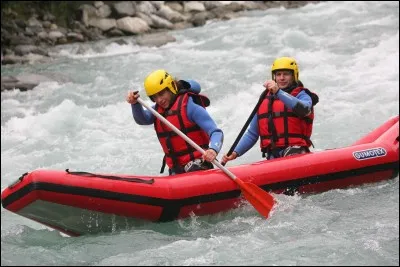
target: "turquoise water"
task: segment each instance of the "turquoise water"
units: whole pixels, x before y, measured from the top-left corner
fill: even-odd
[[[300,65],[300,78],[306,86],[319,95],[313,134],[315,151],[349,145],[399,112],[399,2],[323,2],[294,10],[276,9],[250,12],[248,16],[226,21],[208,23],[203,27],[170,32],[178,41],[159,48],[99,43],[87,45],[89,49],[78,49],[82,44],[59,47],[57,59],[47,64],[20,66],[2,66],[1,75],[14,75],[22,73],[50,73],[64,76],[68,83],[46,82],[29,92],[9,91],[1,93],[1,190],[23,173],[39,168],[83,171],[102,173],[158,174],[162,159],[161,150],[153,129],[135,124],[125,97],[129,90],[140,90],[144,97],[143,79],[152,70],[164,68],[177,77],[198,80],[212,104],[208,110],[225,133],[223,152],[228,151],[257,101],[264,80],[270,77],[271,61],[279,56],[294,56]],[[145,224],[126,231],[73,238],[5,210],[1,209],[1,265],[399,265],[399,181],[398,177],[390,181],[342,190],[335,190],[312,196],[293,196],[275,195],[278,205],[267,222],[249,205],[224,213],[159,224]],[[262,158],[257,144],[243,157],[229,164],[234,165],[256,161]]]

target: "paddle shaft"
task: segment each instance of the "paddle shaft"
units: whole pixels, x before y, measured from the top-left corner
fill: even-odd
[[[260,97],[257,103],[247,120],[233,144],[227,154],[227,156],[230,156],[241,138],[246,130],[252,119],[257,111],[263,100],[267,91],[265,90],[260,96]],[[227,163],[224,163],[221,165],[225,165]]]
[[[164,123],[174,131],[197,150],[203,154],[206,152],[198,145],[183,133],[165,118],[140,98],[136,100],[142,105],[147,108],[150,112]],[[223,166],[216,160],[214,159],[212,163],[214,164],[222,170],[226,174],[232,179],[233,179],[235,182],[237,177],[231,172]]]
[[[244,196],[263,217],[268,218],[270,212],[275,202],[273,197],[268,193],[259,187],[252,183],[244,182],[238,178],[215,159],[211,162],[218,167],[230,178],[239,186]],[[177,128],[165,118],[155,110],[143,101],[142,99],[138,98],[137,101],[145,107],[170,128],[180,136],[187,142],[204,155],[205,151]]]

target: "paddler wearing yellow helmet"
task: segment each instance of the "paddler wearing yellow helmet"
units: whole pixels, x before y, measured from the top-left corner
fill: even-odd
[[[197,81],[189,79],[183,80],[174,79],[170,73],[163,69],[153,71],[144,79],[144,87],[146,94],[155,104],[153,108],[160,114],[197,144],[205,150],[205,154],[203,155],[165,125],[148,110],[143,107],[137,100],[140,95],[138,90],[129,92],[125,100],[131,105],[132,114],[136,123],[140,125],[148,125],[153,124],[159,141],[164,152],[164,157],[160,173],[163,173],[166,164],[169,168],[169,175],[201,170],[212,169],[213,167],[212,162],[217,156],[223,144],[223,131],[216,124],[206,109],[210,102],[208,98],[200,93],[201,87]]]
[[[264,90],[260,96],[253,116],[249,117],[250,125],[244,135],[238,137],[239,138],[238,144],[231,148],[232,153],[226,153],[222,158],[221,163],[226,164],[227,162],[245,154],[256,142],[259,137],[262,156],[268,159],[284,157],[296,154],[303,154],[311,152],[309,148],[312,144],[311,140],[314,118],[314,106],[318,103],[319,99],[317,95],[304,87],[302,83],[299,79],[299,67],[296,61],[293,57],[281,57],[274,60],[271,67],[271,79],[267,79],[263,84]]]

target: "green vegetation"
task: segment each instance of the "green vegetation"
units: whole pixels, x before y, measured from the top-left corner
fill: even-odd
[[[2,20],[6,19],[15,19],[16,14],[18,19],[25,20],[29,19],[32,15],[36,13],[40,18],[48,12],[55,16],[55,23],[60,26],[66,27],[72,19],[76,19],[76,16],[78,7],[84,4],[92,4],[93,1],[1,1],[1,12]]]

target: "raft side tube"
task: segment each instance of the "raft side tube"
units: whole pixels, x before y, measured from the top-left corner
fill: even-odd
[[[375,140],[375,143],[388,144],[390,147],[391,145],[396,152],[396,149],[398,153],[399,149],[399,122],[398,122],[395,124],[389,129],[385,132],[379,137]]]
[[[380,126],[375,129],[366,135],[361,138],[357,141],[350,146],[353,146],[363,144],[370,143],[375,141],[381,136],[394,125],[399,122],[399,115],[395,115],[397,116],[394,116],[388,120]]]

